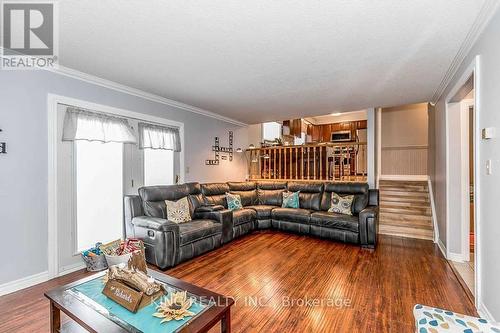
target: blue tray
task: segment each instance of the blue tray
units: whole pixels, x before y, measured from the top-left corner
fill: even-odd
[[[92,280],[85,282],[67,290],[67,292],[77,298],[85,304],[130,332],[136,332],[153,333],[160,332],[164,333],[177,332],[200,314],[205,311],[213,304],[209,301],[203,300],[195,295],[188,293],[188,297],[192,300],[192,305],[189,310],[196,314],[192,317],[188,317],[178,321],[174,320],[160,324],[162,319],[153,316],[159,303],[163,300],[163,297],[134,313],[131,312],[112,300],[105,296],[102,292],[104,285],[102,277],[99,277]],[[182,291],[167,284],[163,284],[168,294],[164,297],[168,297],[172,292]]]

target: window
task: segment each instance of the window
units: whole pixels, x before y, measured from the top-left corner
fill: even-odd
[[[157,185],[170,185],[174,184],[174,153],[172,150],[154,149],[146,148],[143,150],[144,154],[144,186]]]
[[[282,125],[280,123],[276,122],[268,122],[262,124],[262,136],[263,140],[274,140],[277,138],[281,138],[281,134],[282,130],[281,129]]]
[[[306,134],[305,132],[301,132],[301,136],[299,137],[294,137],[294,145],[302,145],[306,143]]]
[[[71,234],[71,250],[81,251],[93,246],[97,242],[106,243],[123,237],[123,194],[137,194],[137,188],[144,185],[160,185],[175,184],[175,166],[180,165],[181,140],[179,127],[147,122],[138,119],[68,106],[64,113],[62,142],[72,142],[73,160],[73,172],[67,173],[72,176],[75,189],[72,195],[74,206],[68,207],[64,214],[74,217],[74,222],[67,228],[63,228],[61,235]]]
[[[76,192],[77,250],[81,251],[94,245],[97,241],[108,242],[122,237],[123,211],[123,143],[106,143],[91,141],[80,140],[74,142],[75,152]]]

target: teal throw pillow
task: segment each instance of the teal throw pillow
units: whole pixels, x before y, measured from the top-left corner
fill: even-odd
[[[283,192],[283,197],[282,208],[299,208],[299,191],[295,192]]]
[[[226,198],[228,206],[228,209],[232,211],[235,210],[241,209],[243,208],[242,206],[241,199],[240,195],[233,194],[229,193],[226,193]]]

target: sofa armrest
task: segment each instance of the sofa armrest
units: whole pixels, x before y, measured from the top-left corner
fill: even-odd
[[[194,218],[199,219],[210,219],[222,224],[222,242],[227,243],[231,241],[233,237],[233,224],[232,211],[227,209],[213,211],[207,212],[203,212],[195,211],[195,215]]]
[[[377,240],[378,226],[379,210],[379,206],[368,206],[359,213],[359,225],[360,243],[362,247],[375,248]]]
[[[378,206],[379,204],[379,190],[377,189],[369,189],[369,200],[368,205],[371,206]]]
[[[149,229],[157,231],[168,231],[179,232],[179,228],[177,223],[165,219],[146,216],[139,216],[132,219],[132,224],[136,227],[140,227]]]
[[[155,265],[162,269],[174,266],[178,261],[179,250],[180,246],[179,233],[179,227],[177,223],[165,219],[145,216],[139,216],[132,219],[132,224],[133,224],[136,237],[142,240],[145,246],[145,253],[147,262]]]
[[[138,195],[124,195],[124,227],[125,237],[135,237],[132,221],[133,218],[144,215],[142,205],[142,201]]]

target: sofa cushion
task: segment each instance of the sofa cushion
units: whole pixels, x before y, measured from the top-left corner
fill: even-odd
[[[233,225],[239,225],[245,223],[251,222],[251,221],[255,220],[256,216],[256,211],[252,209],[243,208],[245,209],[241,209],[233,211]]]
[[[161,218],[166,218],[167,214],[165,200],[176,201],[191,194],[190,191],[195,189],[197,183],[188,183],[190,184],[172,185],[151,186],[139,187],[138,192],[143,204],[143,209],[146,216]]]
[[[346,215],[332,212],[325,212],[321,211],[312,213],[310,217],[310,223],[313,225],[317,225],[328,228],[332,228],[346,230],[354,232],[359,232],[359,222],[358,217],[350,215]]]
[[[211,220],[199,219],[179,224],[178,223],[179,228],[180,246],[184,245],[218,234],[222,234],[222,224]]]
[[[325,183],[324,190],[321,201],[321,206],[319,210],[326,211],[330,208],[331,200],[331,193],[334,192],[342,196],[345,195],[354,195],[354,198],[352,208],[352,213],[356,215],[361,211],[368,205],[369,193],[369,187],[367,183],[344,182],[337,182],[333,183]]]
[[[321,202],[323,187],[323,183],[315,182],[288,182],[288,190],[293,192],[300,191],[299,196],[299,200],[300,208],[315,210],[319,211]]]
[[[236,195],[239,195],[241,200],[241,204],[244,206],[254,205],[258,203],[257,190],[253,189],[255,190],[243,191],[235,191],[231,190],[229,193]]]
[[[287,189],[287,182],[285,181],[263,181],[257,183],[257,189],[266,190],[283,190]]]
[[[227,208],[227,203],[225,193],[229,192],[229,186],[225,183],[209,183],[205,184],[201,184],[201,189],[203,194],[205,198],[206,203],[217,205],[221,205]]]
[[[186,183],[187,186],[190,194],[188,198],[190,202],[190,215],[194,217],[194,211],[199,207],[204,205],[205,201],[203,196],[201,192],[201,187],[199,183]]]
[[[142,202],[143,206],[143,210],[145,215],[151,217],[167,219],[166,206],[165,201],[144,201]]]
[[[279,208],[279,206],[265,205],[251,205],[253,206],[248,206],[244,208],[252,209],[256,211],[256,218],[260,220],[266,219],[270,219],[271,217],[271,211],[275,208]]]
[[[230,191],[251,191],[256,189],[257,188],[255,182],[228,182],[227,184],[229,187]]]
[[[258,203],[257,192],[257,186],[255,182],[228,182],[227,184],[230,190],[230,193],[235,194],[240,196],[242,205],[245,206],[254,205]]]
[[[285,189],[271,190],[265,190],[259,189],[257,193],[258,197],[258,205],[265,205],[280,206],[281,208],[282,202],[282,194],[286,191]]]
[[[274,208],[271,214],[273,219],[300,223],[309,224],[311,211],[306,209],[296,208]]]

